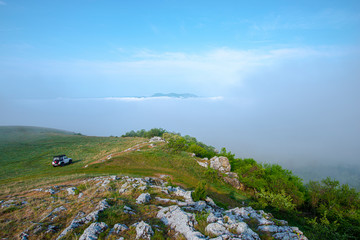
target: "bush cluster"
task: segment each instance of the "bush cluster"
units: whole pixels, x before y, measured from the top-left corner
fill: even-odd
[[[231,166],[231,171],[237,173],[239,177],[239,181],[246,187],[246,191],[254,198],[251,203],[254,207],[267,209],[278,215],[286,218],[302,228],[309,239],[357,239],[360,235],[360,193],[346,184],[341,186],[338,181],[328,178],[321,181],[310,181],[308,184],[304,185],[301,178],[297,177],[290,171],[276,164],[262,164],[258,163],[253,159],[243,159],[235,158],[235,155],[223,148],[218,152],[213,147],[200,142],[195,138],[188,135],[182,136],[178,133],[172,133],[160,128],[147,131],[143,130],[137,131],[131,131],[122,136],[131,137],[146,137],[161,136],[168,142],[167,148],[175,152],[180,152],[184,151],[192,153],[201,158],[210,158],[214,156],[224,156],[229,159]],[[192,196],[195,201],[206,199],[206,182],[200,182],[193,193]],[[208,168],[205,172],[205,176],[210,183],[219,176],[215,170]]]
[[[162,137],[163,134],[167,132],[165,129],[159,128],[154,128],[147,131],[144,129],[139,130],[135,132],[136,131],[132,130],[128,132],[121,136],[124,137],[138,137],[151,138],[155,136]]]

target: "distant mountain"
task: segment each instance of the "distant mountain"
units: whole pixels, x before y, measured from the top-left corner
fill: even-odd
[[[163,97],[180,98],[197,98],[198,96],[194,94],[188,93],[184,93],[180,94],[176,93],[166,93],[168,94],[162,93],[156,93],[151,96],[152,97]]]

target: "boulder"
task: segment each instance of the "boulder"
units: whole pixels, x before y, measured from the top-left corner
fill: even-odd
[[[142,204],[146,203],[150,201],[151,197],[149,193],[143,193],[136,199],[136,203],[138,204]]]
[[[244,184],[241,183],[238,179],[239,178],[233,177],[226,176],[228,177],[223,176],[222,179],[227,183],[239,190],[244,190],[245,188]]]
[[[98,239],[99,234],[108,228],[107,224],[103,222],[100,223],[96,222],[97,223],[92,223],[83,233],[80,237],[79,240],[94,240]]]
[[[208,235],[213,236],[217,236],[221,235],[229,233],[228,232],[228,231],[225,227],[225,226],[219,223],[210,223],[205,229],[205,231]]]
[[[70,187],[66,189],[69,195],[74,195],[77,193],[74,191],[78,188],[75,187]]]
[[[230,172],[231,168],[231,166],[227,157],[221,156],[216,156],[210,159],[210,167],[221,172]]]
[[[197,161],[198,164],[203,167],[208,168],[208,162]]]
[[[165,140],[160,137],[156,136],[152,137],[149,141],[149,143],[160,142],[165,142]]]
[[[117,233],[117,234],[121,233],[121,232],[129,229],[125,224],[121,224],[117,223],[118,224],[115,224],[112,230],[112,231]]]
[[[201,233],[195,230],[194,227],[195,218],[193,214],[187,213],[182,210],[179,206],[175,205],[172,206],[163,208],[158,212],[157,217],[161,219],[162,223],[163,221],[165,225],[168,225],[177,232],[183,234],[186,239],[196,240],[205,239],[207,238]]]
[[[189,191],[186,191],[183,189],[179,187],[176,187],[176,188],[169,190],[172,191],[173,191],[176,196],[179,196],[184,197],[185,201],[189,202],[193,202],[193,200],[191,194],[193,192]]]
[[[218,221],[218,218],[212,213],[210,213],[207,218],[207,223],[213,223]]]
[[[150,240],[152,235],[154,234],[154,232],[149,224],[148,224],[143,221],[136,223],[136,239],[146,239]]]

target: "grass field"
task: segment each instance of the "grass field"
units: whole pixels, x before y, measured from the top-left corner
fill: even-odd
[[[209,184],[209,195],[219,203],[229,206],[234,206],[248,199],[244,195],[227,184],[217,179],[210,181],[205,174],[206,169],[199,166],[194,159],[185,153],[174,153],[166,151],[164,147],[160,146],[153,148],[144,147],[141,151],[126,152],[107,161],[94,164],[88,164],[98,160],[111,153],[120,152],[139,143],[146,141],[146,139],[140,138],[94,137],[77,135],[73,133],[56,130],[38,128],[14,127],[0,127],[0,167],[0,197],[9,194],[13,194],[25,190],[91,176],[116,174],[120,175],[143,176],[158,176],[162,174],[169,175],[173,182],[187,188],[194,189],[200,180],[206,180]],[[52,155],[65,154],[74,160],[73,164],[55,168],[51,166]]]

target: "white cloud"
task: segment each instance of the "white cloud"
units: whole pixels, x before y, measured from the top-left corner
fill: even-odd
[[[83,96],[109,96],[150,95],[156,92],[188,92],[203,96],[224,96],[233,89],[243,85],[245,79],[249,79],[252,74],[260,72],[265,68],[276,66],[292,60],[305,60],[320,56],[329,56],[335,51],[331,49],[297,48],[242,50],[227,48],[218,48],[210,51],[198,53],[174,52],[156,52],[148,50],[142,50],[135,53],[127,60],[119,61],[91,61],[79,60],[67,61],[21,62],[17,62],[12,65],[8,60],[0,65],[0,70],[2,74],[10,79],[22,79],[27,82],[28,78],[41,79],[41,85],[53,87],[55,83],[59,87],[67,86],[72,89],[78,89],[77,92],[84,92]],[[122,98],[121,101],[141,101],[138,99],[128,99]],[[24,77],[26,72],[26,80]]]
[[[164,97],[113,97],[93,98],[59,98],[59,100],[81,101],[109,101],[128,102],[134,102],[155,101],[183,101],[181,100],[190,101],[219,101],[224,100],[224,97],[220,96],[214,96],[210,97],[206,97],[186,98]]]

